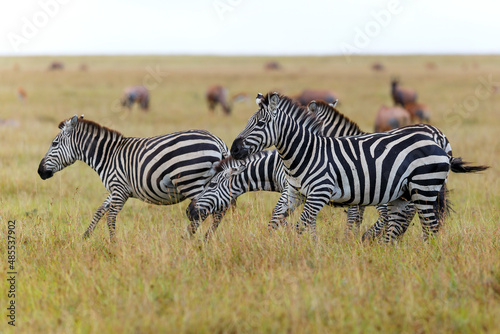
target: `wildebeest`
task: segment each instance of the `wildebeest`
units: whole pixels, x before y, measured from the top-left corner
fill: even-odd
[[[408,103],[404,105],[404,108],[409,112],[412,124],[413,123],[428,123],[430,120],[430,111],[428,107],[424,104],[420,103]]]
[[[122,97],[121,102],[122,106],[127,107],[130,109],[136,101],[140,106],[143,111],[147,111],[149,107],[149,101],[150,99],[149,92],[146,87],[142,86],[132,86],[125,89]]]
[[[335,103],[338,98],[336,93],[329,90],[315,90],[305,89],[299,94],[292,98],[301,104],[301,105],[306,106],[313,100],[319,101],[317,100],[323,101],[329,103]]]
[[[399,106],[389,107],[383,105],[378,111],[376,118],[374,132],[382,132],[394,129],[400,127],[405,126],[410,124],[410,116],[409,112],[405,109]]]
[[[206,93],[206,97],[208,104],[209,110],[213,113],[217,104],[220,104],[225,114],[229,115],[231,112],[231,104],[228,95],[228,89],[220,85],[213,85],[208,88]]]
[[[395,105],[399,105],[403,106],[408,103],[415,103],[417,99],[417,94],[415,90],[408,88],[401,87],[399,86],[399,82],[397,79],[393,79],[391,83],[391,94]]]
[[[64,65],[63,63],[58,61],[55,61],[50,64],[48,69],[52,71],[53,70],[62,70],[64,69]]]

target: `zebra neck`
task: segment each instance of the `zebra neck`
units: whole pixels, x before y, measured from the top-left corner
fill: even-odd
[[[103,129],[96,134],[87,134],[88,136],[86,141],[81,143],[82,150],[79,161],[80,160],[84,162],[97,172],[101,176],[101,180],[108,169],[115,165],[109,162],[114,158],[114,153],[124,140],[123,136],[117,133]]]
[[[278,139],[275,146],[287,170],[292,174],[294,174],[294,170],[304,158],[311,158],[311,151],[315,145],[317,135],[306,129],[302,126],[298,124],[291,119],[287,119],[276,122],[280,124],[276,130]]]

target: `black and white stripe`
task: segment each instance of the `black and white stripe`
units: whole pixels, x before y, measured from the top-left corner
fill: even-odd
[[[250,118],[246,127],[234,141],[231,150],[232,156],[237,159],[243,159],[249,155],[271,146],[275,146],[286,169],[289,198],[299,198],[304,195],[306,199],[301,217],[302,225],[296,224],[299,232],[304,228],[311,227],[311,232],[315,238],[315,226],[317,214],[325,204],[332,202],[342,205],[369,205],[388,204],[389,221],[384,240],[388,242],[400,236],[405,217],[403,213],[409,199],[413,201],[421,222],[425,240],[430,232],[435,233],[439,230],[440,211],[438,196],[445,184],[449,170],[458,171],[464,168],[462,161],[452,157],[426,132],[411,127],[398,129],[388,132],[336,138],[321,136],[321,121],[311,113],[305,113],[287,97],[272,94],[265,97],[259,94],[257,100],[260,109]],[[469,167],[468,172],[484,170],[485,166]],[[276,209],[280,205],[285,208],[288,203],[278,203]]]
[[[192,199],[201,192],[206,184],[213,176],[213,164],[229,156],[227,147],[221,139],[204,130],[193,130],[146,138],[125,137],[118,132],[101,126],[96,123],[75,116],[59,124],[61,131],[54,139],[50,148],[40,163],[38,172],[42,179],[50,178],[57,172],[79,160],[85,162],[98,173],[103,183],[110,194],[96,212],[91,223],[85,232],[85,236],[90,236],[101,217],[109,210],[107,221],[111,239],[115,234],[115,217],[129,198],[136,198],[146,202],[161,205],[177,204],[187,198]]]

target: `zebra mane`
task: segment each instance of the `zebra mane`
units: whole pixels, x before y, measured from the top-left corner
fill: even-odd
[[[318,101],[314,101],[315,105],[316,105],[316,109],[313,113],[318,116],[315,117],[320,117],[324,119],[329,116],[333,119],[337,119],[339,123],[343,123],[355,130],[360,132],[364,132],[359,128],[358,124],[350,119],[330,104],[320,100]],[[323,117],[319,116],[323,114]],[[311,105],[312,101],[310,104]]]
[[[313,113],[309,112],[307,108],[301,105],[296,101],[282,94],[278,94],[279,100],[278,107],[286,114],[296,121],[299,125],[303,126],[313,133],[318,134],[322,134],[323,125],[323,121],[319,118]],[[261,99],[261,103],[268,106],[270,101],[271,96],[277,93],[273,92],[271,92]]]
[[[269,154],[274,151],[261,151],[251,155],[244,159],[240,160],[238,160],[230,156],[226,158],[221,160],[214,165],[214,169],[216,175],[217,174],[231,167],[241,166],[246,164],[251,161],[256,160],[265,156]]]
[[[120,132],[101,125],[96,122],[92,121],[82,118],[83,116],[78,118],[78,123],[83,125],[87,129],[97,130],[97,132],[103,131],[108,132],[110,132],[118,136],[124,136]],[[62,120],[58,126],[60,130],[64,127],[67,120]]]

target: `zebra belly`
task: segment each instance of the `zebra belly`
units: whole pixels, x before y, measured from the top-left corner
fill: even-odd
[[[177,189],[177,188],[172,182],[169,176],[167,175],[158,182],[154,193],[150,192],[144,193],[137,191],[134,192],[133,197],[137,198],[145,202],[158,205],[170,205],[179,203],[187,198]]]

